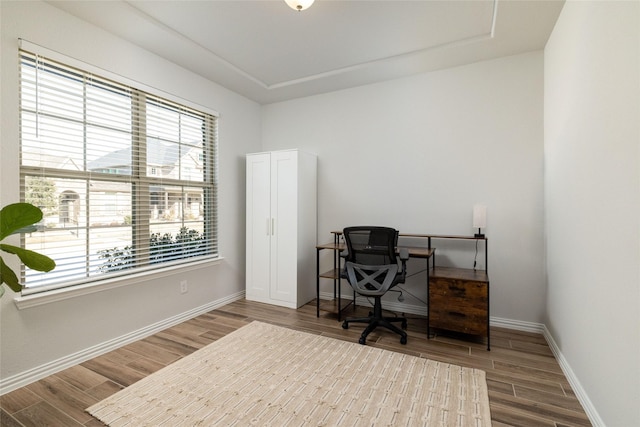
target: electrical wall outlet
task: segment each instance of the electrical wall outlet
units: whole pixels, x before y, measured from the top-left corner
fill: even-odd
[[[180,293],[183,294],[187,293],[188,291],[188,285],[186,280],[182,280],[181,282],[180,280]]]

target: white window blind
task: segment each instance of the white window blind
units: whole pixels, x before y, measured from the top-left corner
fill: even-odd
[[[83,283],[117,275],[218,256],[217,225],[217,117],[88,72],[21,50],[20,59],[21,180],[23,200],[41,208],[45,215],[36,232],[23,236],[23,247],[43,253],[54,259],[57,265],[53,272],[41,273],[26,268],[23,272],[24,294]]]

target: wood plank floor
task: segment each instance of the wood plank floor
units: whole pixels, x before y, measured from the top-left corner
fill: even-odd
[[[0,397],[0,425],[4,427],[23,426],[100,426],[104,425],[85,412],[85,408],[219,338],[255,320],[340,339],[356,342],[363,328],[356,324],[344,331],[334,314],[324,313],[317,319],[315,309],[315,301],[296,310],[240,300],[195,318],[6,394]],[[401,345],[397,336],[385,330],[373,331],[366,344],[427,358],[486,370],[493,427],[508,426],[591,426],[587,417],[542,335],[497,328],[491,328],[491,352],[486,351],[486,344],[443,335],[427,340],[425,318],[409,314],[408,345]]]

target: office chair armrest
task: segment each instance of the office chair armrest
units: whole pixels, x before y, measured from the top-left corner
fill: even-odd
[[[348,275],[346,269],[346,259],[348,255],[348,251],[349,250],[345,249],[341,251],[340,250],[339,256],[344,259],[345,263],[345,266],[342,267],[340,271],[340,277],[346,279],[348,279]]]
[[[407,260],[409,259],[409,253],[407,248],[400,248],[399,251],[399,258],[401,262],[401,268],[400,273],[404,280],[405,275],[407,270],[406,267]]]

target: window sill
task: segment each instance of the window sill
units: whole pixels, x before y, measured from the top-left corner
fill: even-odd
[[[156,279],[169,276],[179,272],[190,271],[208,267],[218,264],[225,258],[221,257],[192,262],[187,264],[181,264],[153,270],[103,280],[75,286],[71,286],[67,288],[61,288],[34,294],[17,296],[14,301],[18,309],[21,310],[43,305],[68,299],[117,288],[144,281]]]

